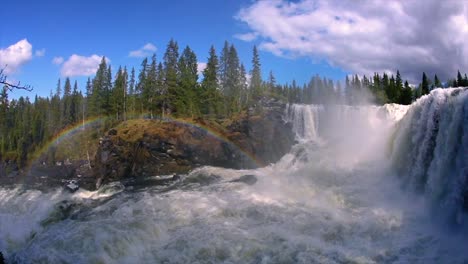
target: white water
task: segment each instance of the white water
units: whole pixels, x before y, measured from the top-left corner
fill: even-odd
[[[0,189],[0,248],[9,262],[28,263],[463,263],[468,261],[467,233],[433,220],[433,201],[410,188],[400,188],[419,175],[412,171],[413,163],[400,153],[418,153],[414,148],[421,136],[408,146],[409,129],[419,130],[412,120],[418,118],[420,127],[428,122],[416,117],[426,103],[421,100],[409,108],[396,105],[351,107],[347,106],[326,107],[320,106],[291,105],[285,114],[285,119],[291,121],[299,143],[277,163],[257,170],[233,170],[211,167],[198,168],[172,186],[155,186],[137,190],[126,190],[119,184],[108,185],[96,192],[79,191],[72,195],[58,190],[47,193],[17,189]],[[255,175],[258,181],[251,185],[231,181],[248,174]],[[439,174],[441,165],[429,165],[429,175]],[[466,99],[454,99],[453,108],[464,105],[466,114]],[[466,140],[467,132],[456,135],[449,129],[446,133]],[[446,123],[455,125],[441,117],[439,134]],[[398,165],[398,174],[393,169],[394,163]],[[462,160],[458,163],[466,167],[467,162]]]
[[[452,89],[438,89],[423,97],[413,104],[407,115],[402,121],[395,136],[393,162],[404,182],[406,187],[421,192],[433,205],[435,211],[442,212],[446,219],[454,224],[466,226],[468,220],[466,214],[468,207],[468,89],[462,88]]]

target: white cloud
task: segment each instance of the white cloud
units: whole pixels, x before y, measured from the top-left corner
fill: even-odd
[[[23,39],[12,45],[4,49],[0,49],[0,68],[4,69],[4,74],[10,74],[15,72],[23,65],[28,62],[32,59],[32,46],[27,39]],[[5,69],[6,64],[7,66]]]
[[[54,57],[52,61],[53,64],[58,65],[62,64],[64,62],[64,58],[62,57]]]
[[[35,56],[37,57],[41,57],[45,56],[46,49],[45,51],[44,47],[43,49],[37,50],[35,52]]]
[[[199,77],[203,77],[200,75],[202,75],[204,70],[207,66],[207,63],[203,62],[198,62],[197,65],[197,75],[198,73]]]
[[[255,33],[251,32],[250,33],[240,34],[235,34],[234,37],[241,40],[248,42],[250,42],[256,39],[259,36]]]
[[[63,63],[61,70],[61,75],[65,77],[80,76],[87,76],[95,74],[101,61],[103,56],[98,55],[94,54],[88,57],[79,55],[73,54]],[[60,57],[58,57],[56,62],[60,62]],[[109,64],[110,60],[106,58],[106,62]]]
[[[457,70],[468,71],[468,46],[466,42],[468,35],[468,4],[463,1],[440,1],[436,0],[420,1],[381,0],[369,1],[313,0],[300,0],[292,2],[281,0],[274,1],[256,1],[246,8],[240,10],[236,18],[245,23],[250,28],[249,33],[236,36],[250,42],[255,36],[260,42],[259,48],[279,56],[290,57],[307,56],[319,61],[324,59],[333,65],[358,74],[371,74],[375,72],[395,72],[397,68],[407,78],[420,81],[422,70],[432,76],[436,73],[443,79],[454,76]]]
[[[130,50],[129,57],[133,57],[140,58],[151,56],[157,49],[157,47],[151,43],[148,43],[144,45],[144,46],[137,50],[131,51]]]

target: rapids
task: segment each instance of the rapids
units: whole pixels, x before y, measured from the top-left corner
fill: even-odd
[[[9,263],[466,263],[468,259],[466,223],[462,197],[466,189],[468,138],[468,91],[463,89],[434,90],[410,106],[390,105],[380,106],[339,106],[289,105],[284,115],[285,122],[291,122],[298,142],[278,163],[254,170],[235,170],[213,167],[202,167],[182,176],[178,181],[166,186],[126,187],[119,183],[108,184],[95,192],[80,190],[73,194],[58,190],[43,192],[20,188],[0,188],[0,248]],[[455,213],[455,221],[440,221],[438,216],[443,215],[442,219],[452,219]]]

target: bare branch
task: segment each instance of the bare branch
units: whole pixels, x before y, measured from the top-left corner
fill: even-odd
[[[19,89],[28,91],[32,91],[34,89],[29,85],[21,85],[21,83],[19,80],[18,83],[14,84],[7,81],[7,77],[4,73],[4,70],[5,68],[1,69],[0,70],[0,85],[4,85],[4,89],[11,91],[15,89]]]

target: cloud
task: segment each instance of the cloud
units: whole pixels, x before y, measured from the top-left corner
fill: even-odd
[[[250,42],[256,39],[259,36],[255,33],[251,32],[250,33],[240,34],[235,34],[234,37],[241,40],[248,42]]]
[[[37,50],[35,52],[35,56],[37,57],[41,57],[45,56],[46,49],[45,51],[44,47],[43,49]]]
[[[249,33],[236,36],[249,42],[255,35],[259,40],[261,49],[282,57],[311,57],[316,61],[326,61],[330,64],[358,74],[371,74],[375,72],[395,72],[398,68],[404,77],[419,81],[423,71],[433,76],[436,72],[441,79],[453,77],[457,70],[468,71],[468,46],[466,42],[468,35],[468,4],[463,1],[440,1],[436,0],[418,1],[378,0],[374,1],[300,0],[292,2],[281,0],[274,1],[257,1],[239,11],[236,18],[249,26]]]
[[[199,76],[200,77],[203,73],[204,69],[207,67],[207,63],[203,62],[198,62],[197,65],[197,73]]]
[[[157,47],[151,43],[148,43],[144,45],[144,46],[137,50],[131,51],[130,50],[129,57],[133,57],[140,58],[151,56],[157,49]]]
[[[62,64],[64,62],[64,58],[62,57],[54,57],[52,61],[53,64],[58,65]]]
[[[61,68],[61,75],[65,77],[80,76],[89,76],[95,74],[101,61],[103,56],[94,54],[88,57],[79,55],[73,54],[64,62]],[[60,62],[61,57],[57,57],[57,61],[55,62]],[[109,64],[110,60],[106,58],[106,62]]]
[[[23,65],[28,62],[32,59],[32,46],[27,39],[23,39],[12,45],[4,49],[0,49],[0,68],[4,69],[4,74],[11,74],[15,72]],[[6,64],[7,66],[5,69]]]

